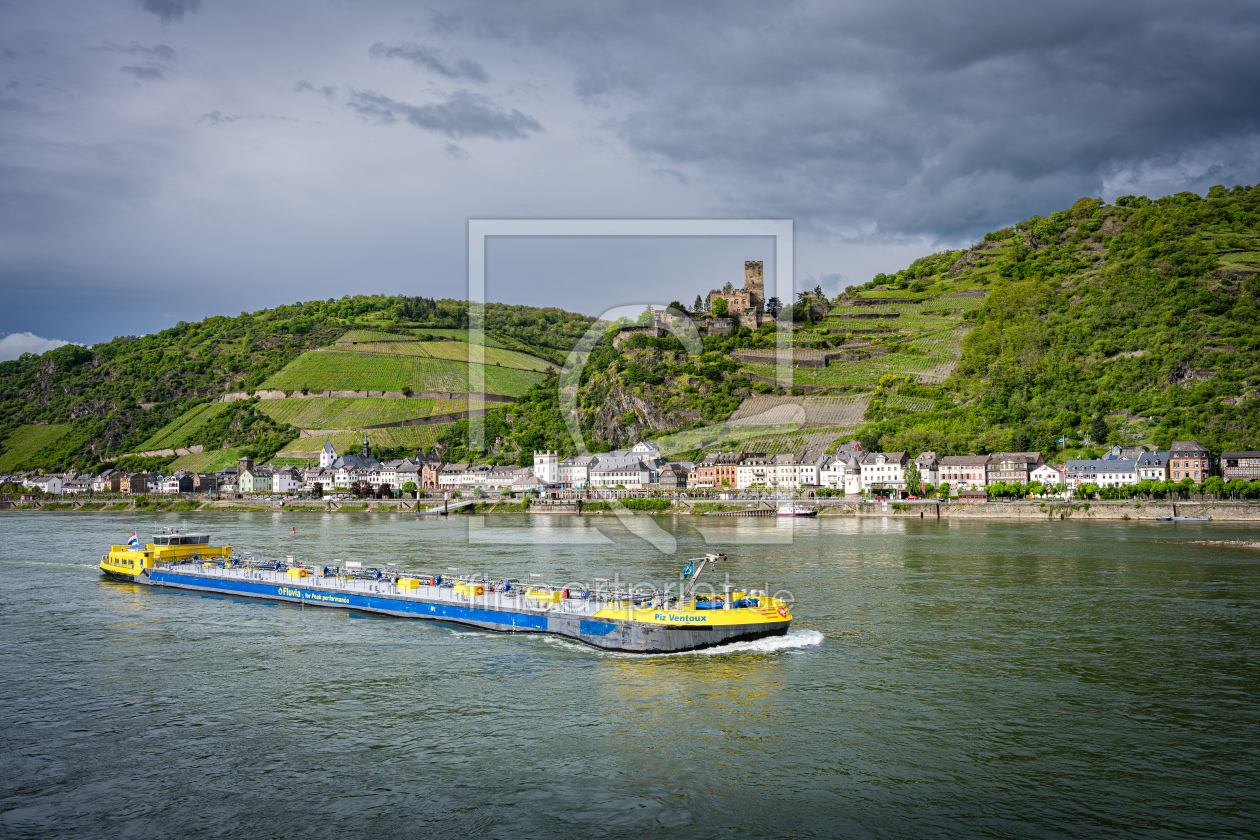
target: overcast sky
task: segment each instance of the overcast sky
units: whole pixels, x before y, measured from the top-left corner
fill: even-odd
[[[0,336],[5,357],[45,339],[87,342],[288,302],[374,292],[463,298],[466,287],[466,225],[468,218],[789,218],[795,223],[795,284],[834,291],[1019,219],[1064,208],[1083,195],[1157,194],[1260,181],[1260,6],[1253,2],[1057,2],[1031,6],[999,2],[739,3],[561,0],[533,3],[210,0],[0,1]],[[489,298],[600,314],[612,306],[693,298],[729,280],[740,286],[744,259],[773,259],[770,240],[623,241],[499,240],[488,246]]]

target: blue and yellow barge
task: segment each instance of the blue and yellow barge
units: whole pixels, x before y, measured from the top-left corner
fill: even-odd
[[[724,554],[710,554],[690,561],[677,592],[646,586],[625,589],[606,583],[554,585],[475,576],[446,578],[439,574],[410,574],[359,567],[353,564],[335,567],[287,562],[266,562],[234,556],[231,546],[211,546],[207,534],[156,535],[148,545],[113,546],[99,566],[109,577],[149,586],[166,587],[449,622],[492,631],[554,634],[606,650],[646,653],[681,652],[788,633],[792,618],[788,603],[759,590],[723,586],[721,594],[700,595],[697,584],[705,568],[726,558]]]

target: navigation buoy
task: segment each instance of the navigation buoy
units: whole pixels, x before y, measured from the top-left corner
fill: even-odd
[[[292,532],[295,536],[296,531],[295,526],[293,526],[292,528]]]

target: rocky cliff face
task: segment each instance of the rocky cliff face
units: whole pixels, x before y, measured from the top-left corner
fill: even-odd
[[[687,354],[664,351],[640,350],[622,356],[605,370],[591,377],[578,396],[578,405],[583,427],[591,437],[615,447],[725,419],[750,392],[744,387],[736,387],[722,374],[704,376]]]

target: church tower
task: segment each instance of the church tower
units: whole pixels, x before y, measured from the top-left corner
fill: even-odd
[[[330,439],[327,439],[325,444],[320,453],[319,460],[319,465],[321,469],[330,469],[337,458],[336,452],[331,445]]]

